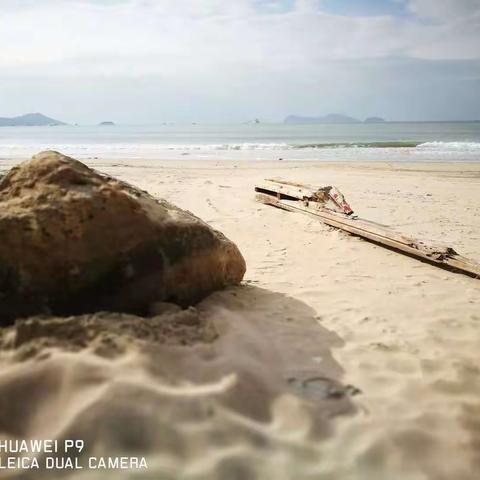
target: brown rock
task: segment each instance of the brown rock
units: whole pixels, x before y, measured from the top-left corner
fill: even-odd
[[[15,318],[36,313],[74,314],[105,310],[143,314],[154,301],[168,301],[184,306],[192,304],[215,290],[241,281],[245,271],[245,261],[235,244],[193,215],[163,200],[157,200],[139,189],[95,171],[80,162],[56,152],[47,151],[34,156],[32,160],[12,168],[0,181],[0,323],[7,323]]]

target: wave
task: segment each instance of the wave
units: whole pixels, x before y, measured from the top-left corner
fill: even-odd
[[[335,148],[414,148],[420,145],[422,142],[398,141],[386,141],[382,142],[351,142],[329,143],[313,143],[292,145],[293,148],[303,149],[308,148],[312,149]]]
[[[444,142],[438,141],[426,142],[404,141],[382,141],[380,142],[349,142],[327,143],[312,143],[291,145],[292,148],[303,149],[317,149],[340,148],[368,148],[372,149],[393,148],[413,148],[423,150],[448,151],[480,151],[480,142]]]
[[[400,141],[365,142],[294,143],[258,143],[238,141],[234,142],[216,143],[177,144],[153,143],[138,141],[134,143],[122,142],[89,142],[88,140],[82,143],[54,143],[48,144],[43,142],[0,144],[0,166],[11,165],[12,161],[26,159],[43,150],[56,150],[80,160],[89,161],[102,159],[169,160],[195,159],[202,160],[212,159],[217,160],[227,159],[238,160],[274,160],[283,159],[288,160],[375,161],[379,160],[400,161],[408,160],[415,161],[453,161],[480,162],[480,142],[422,142]]]
[[[127,151],[148,150],[152,151],[159,150],[182,151],[263,150],[317,149],[387,149],[391,148],[398,149],[406,148],[429,151],[440,151],[444,152],[451,151],[480,151],[480,142],[448,142],[434,141],[430,142],[408,141],[377,141],[375,142],[340,142],[318,143],[255,143],[241,142],[206,144],[166,144],[160,143],[154,144],[145,142],[133,143],[122,143],[118,142],[104,143],[80,143],[55,145],[47,144],[4,144],[0,146],[1,150],[8,151],[32,149],[47,149],[54,148],[59,150],[92,151]]]
[[[480,152],[480,142],[449,142],[434,141],[430,142],[425,142],[418,145],[417,146],[418,149],[423,150],[445,152]]]
[[[218,150],[280,150],[292,148],[292,146],[286,143],[248,143],[244,142],[232,143],[204,144],[167,144],[159,143],[155,144],[147,142],[131,143],[112,142],[110,143],[81,143],[59,144],[47,144],[43,143],[33,144],[6,144],[0,145],[0,149],[8,151],[23,150],[35,148],[39,150],[46,149],[87,151],[123,151],[152,150],[190,151],[209,150],[213,151]]]

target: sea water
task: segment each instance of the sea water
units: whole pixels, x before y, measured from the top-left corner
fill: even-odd
[[[480,161],[480,122],[389,122],[380,124],[313,125],[265,124],[233,124],[225,125],[185,124],[93,126],[9,127],[0,127],[0,160],[27,158],[41,150],[52,149],[85,160],[94,158],[117,159],[173,159],[294,160],[425,161]]]

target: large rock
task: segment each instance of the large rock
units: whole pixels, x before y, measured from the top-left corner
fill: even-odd
[[[158,200],[127,184],[92,170],[80,162],[56,152],[49,151],[38,154],[30,161],[16,166],[0,180],[0,321],[5,324],[18,317],[38,313],[73,314],[104,310],[141,314],[146,312],[153,301],[169,301],[184,306],[194,303],[213,291],[242,280],[245,270],[245,261],[235,244],[193,215],[163,200]]]

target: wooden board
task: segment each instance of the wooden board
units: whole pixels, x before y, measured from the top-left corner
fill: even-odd
[[[343,195],[336,187],[328,186],[321,188],[275,179],[267,179],[259,185],[255,187],[255,190],[262,193],[271,194],[280,199],[297,199],[303,201],[305,204],[315,208],[324,208],[331,211],[350,215],[354,212],[346,201]]]
[[[314,197],[318,188],[311,186],[294,183],[276,179],[266,179],[259,188],[265,188],[266,190],[275,191],[282,194],[300,199],[306,198],[310,198]]]
[[[337,213],[324,209],[318,206],[312,206],[312,202],[306,205],[301,201],[278,198],[268,193],[257,193],[256,198],[259,202],[287,210],[312,215],[329,225],[365,239],[442,267],[461,272],[480,279],[480,264],[460,255],[451,248],[447,246],[427,244],[420,240],[409,237],[397,232],[390,227],[366,220]]]

